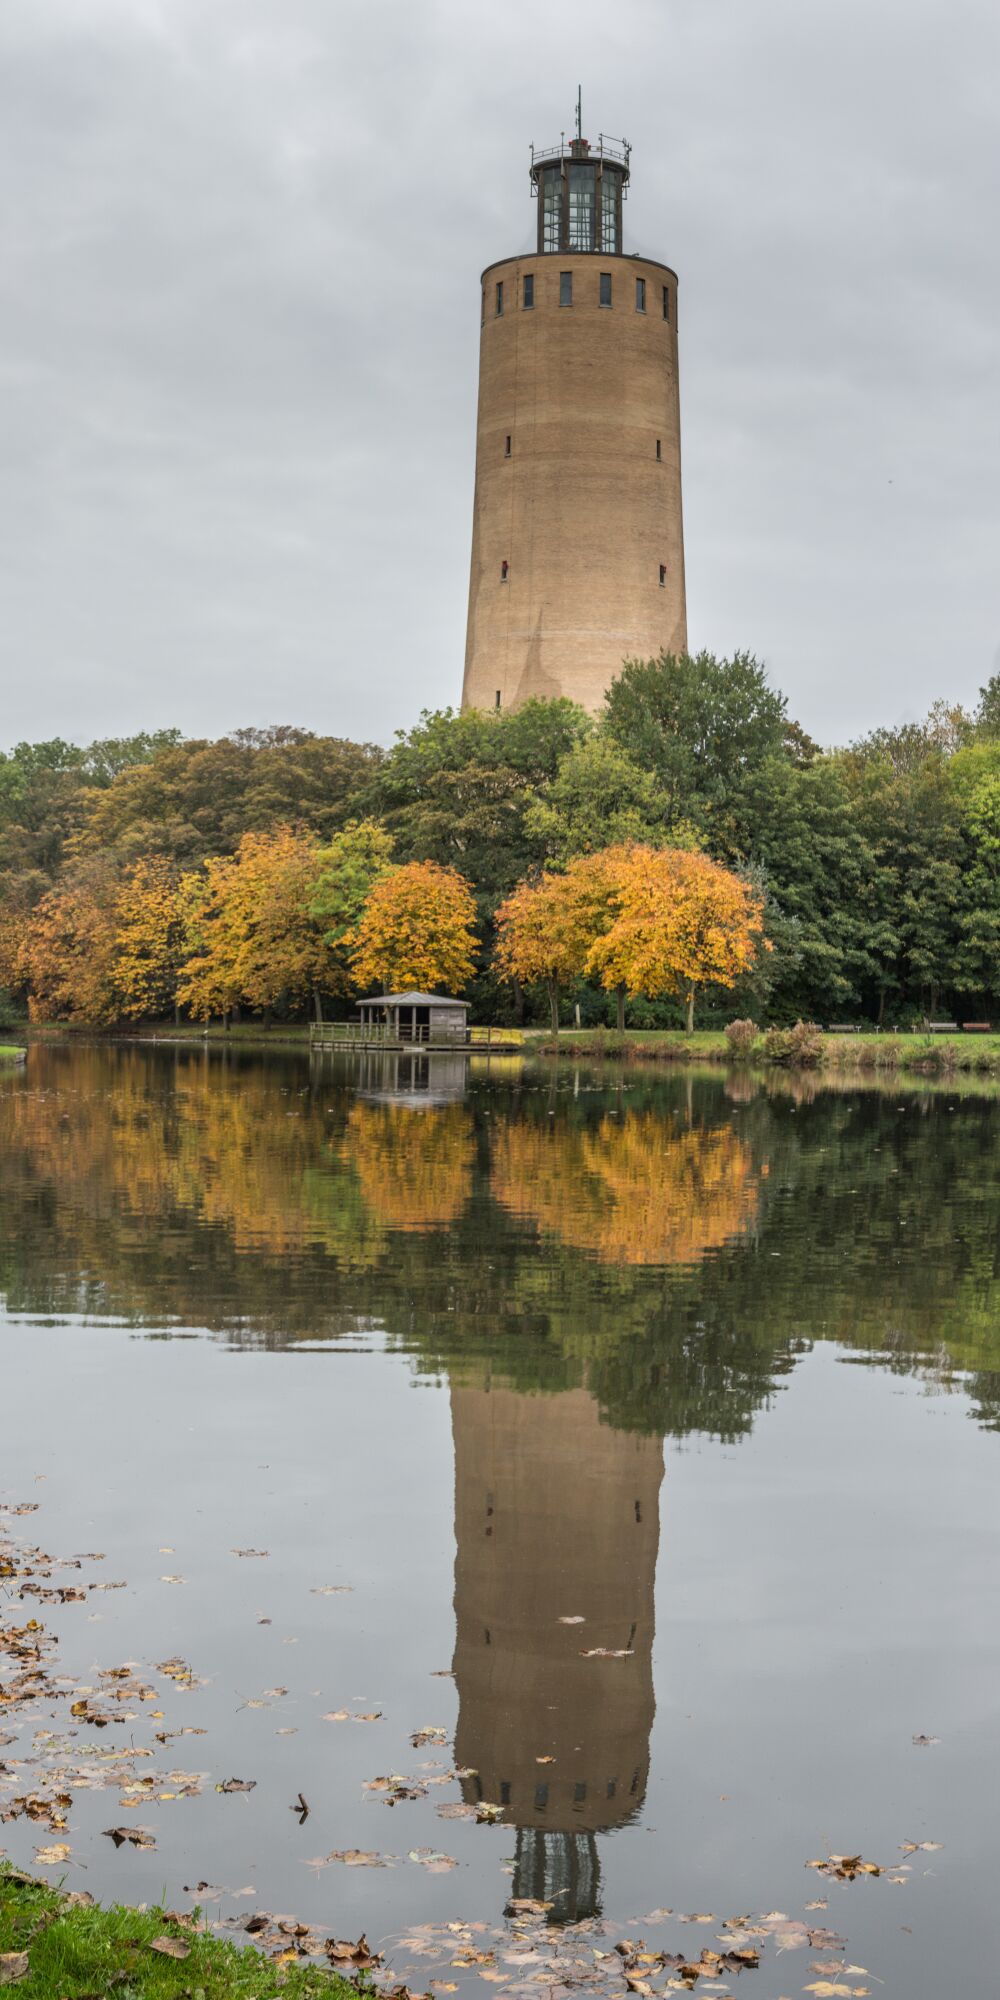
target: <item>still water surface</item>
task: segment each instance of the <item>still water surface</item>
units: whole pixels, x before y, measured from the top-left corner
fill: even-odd
[[[124,1662],[153,1693],[99,1741],[152,1748],[155,1780],[137,1813],[124,1789],[75,1787],[65,1832],[11,1818],[2,1839],[18,1862],[56,1838],[71,1846],[70,1885],[187,1907],[196,1884],[212,1913],[285,1910],[345,1936],[394,1937],[420,1921],[499,1920],[511,1894],[550,1901],[553,1919],[612,1918],[624,1933],[694,1956],[717,1932],[649,1914],[785,1913],[845,1936],[851,1985],[910,2000],[987,1988],[1000,1742],[1000,1267],[997,1100],[945,1091],[844,1089],[707,1074],[650,1078],[425,1058],[322,1061],[173,1048],[32,1048],[25,1072],[0,1079],[0,1365],[4,1410],[0,1502],[37,1506],[0,1524],[51,1555],[104,1554],[53,1580],[123,1582],[78,1604],[42,1607],[70,1693]],[[68,1717],[65,1695],[5,1723],[0,1809],[98,1740]],[[739,1990],[769,2000],[807,1990],[823,1950],[774,1952]],[[804,1867],[832,1851],[877,1861],[885,1875],[840,1884]],[[102,1836],[131,1816],[156,1838],[152,1853]],[[177,1656],[192,1668],[193,1688],[159,1671]],[[415,1798],[364,1788],[393,1774]],[[503,1808],[496,1825],[470,1816],[481,1800]],[[246,1795],[214,1790],[231,1776],[256,1782]],[[385,1866],[325,1860],[356,1849]]]

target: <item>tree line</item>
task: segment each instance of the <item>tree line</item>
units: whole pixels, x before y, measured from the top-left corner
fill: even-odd
[[[212,743],[166,731],[89,745],[21,744],[0,760],[0,1008],[100,1025],[180,1011],[197,1018],[245,1009],[269,1018],[346,1005],[350,992],[412,984],[465,990],[479,1019],[562,1018],[577,1004],[586,1022],[623,1017],[650,1026],[705,1019],[743,1011],[778,1022],[807,1018],[903,1025],[943,1009],[988,1015],[1000,992],[1000,676],[987,684],[974,711],[937,702],[926,719],[824,753],[788,715],[786,702],[751,655],[627,661],[596,718],[561,699],[505,712],[427,713],[388,750],[290,728],[241,732]]]

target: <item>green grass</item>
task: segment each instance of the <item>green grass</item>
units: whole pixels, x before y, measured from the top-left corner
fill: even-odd
[[[76,1901],[61,1891],[24,1876],[0,1862],[0,1984],[4,1983],[2,1954],[28,1952],[29,1971],[9,1987],[15,2000],[94,2000],[107,1994],[117,2000],[202,2000],[271,2000],[280,1994],[290,2000],[357,2000],[358,1986],[326,1968],[301,1963],[280,1968],[250,1946],[242,1947],[181,1923],[160,1908],[138,1909]],[[180,1961],[152,1950],[153,1939],[176,1938],[191,1949]]]
[[[23,1053],[23,1049],[21,1046],[0,1044],[0,1061],[5,1061],[17,1060]]]
[[[927,1076],[1000,1071],[1000,1034],[926,1034],[922,1032],[869,1032],[843,1035],[823,1034],[816,1067],[827,1072],[860,1070],[890,1072],[910,1071]],[[597,1030],[562,1030],[557,1041],[550,1034],[537,1044],[543,1054],[632,1061],[733,1062],[724,1031],[696,1031],[689,1036],[678,1031]],[[762,1035],[745,1061],[753,1067],[769,1066]]]

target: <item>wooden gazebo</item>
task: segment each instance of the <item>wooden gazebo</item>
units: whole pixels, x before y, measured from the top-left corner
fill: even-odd
[[[453,997],[412,991],[369,997],[359,1003],[362,1040],[368,1034],[391,1042],[437,1046],[466,1042],[468,1003]]]

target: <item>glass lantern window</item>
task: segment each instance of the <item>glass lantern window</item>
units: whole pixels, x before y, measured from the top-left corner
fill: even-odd
[[[573,163],[569,170],[569,249],[588,252],[594,249],[594,225],[596,184],[594,164]]]
[[[542,247],[544,252],[554,252],[561,249],[562,184],[562,168],[556,167],[545,172],[542,181]]]
[[[601,178],[601,250],[607,253],[616,254],[620,253],[620,242],[618,216],[618,180],[615,174],[606,171]]]

